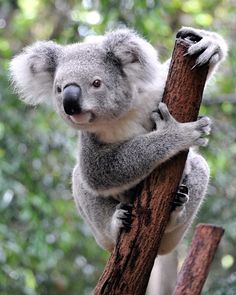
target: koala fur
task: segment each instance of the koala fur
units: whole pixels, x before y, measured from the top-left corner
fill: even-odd
[[[206,145],[207,139],[203,137],[210,133],[210,119],[204,117],[195,122],[179,123],[170,114],[165,104],[161,100],[168,72],[169,62],[161,64],[156,51],[151,45],[132,30],[122,29],[105,34],[93,41],[62,46],[51,41],[38,42],[26,48],[11,61],[10,70],[16,91],[25,102],[34,105],[46,100],[52,99],[59,115],[71,126],[79,130],[78,160],[73,172],[73,194],[80,214],[90,226],[97,242],[104,248],[111,251],[116,243],[117,236],[121,228],[127,225],[129,213],[123,204],[132,203],[131,190],[156,167],[179,152],[197,145]],[[205,195],[209,179],[209,168],[202,156],[190,150],[182,180],[189,190],[189,201],[173,211],[162,241],[159,254],[165,254],[175,248],[193,219]],[[184,27],[178,33],[187,39],[194,37],[199,40],[188,49],[188,55],[198,55],[196,66],[209,62],[211,73],[226,55],[227,46],[224,40],[216,33]]]

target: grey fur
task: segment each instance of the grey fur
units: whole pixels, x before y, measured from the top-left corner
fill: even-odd
[[[133,31],[124,29],[109,33],[90,42],[80,43],[64,46],[60,46],[52,42],[40,42],[27,48],[11,61],[11,73],[16,89],[24,100],[29,103],[35,104],[50,97],[54,100],[57,111],[70,126],[80,130],[79,135],[78,162],[73,173],[73,194],[80,214],[89,224],[98,243],[107,250],[113,250],[120,228],[124,226],[122,220],[126,215],[127,211],[117,206],[120,202],[127,203],[132,202],[127,192],[135,186],[149,174],[153,169],[179,152],[196,145],[204,145],[208,142],[205,137],[210,131],[210,120],[206,117],[192,123],[179,123],[170,115],[166,105],[160,102],[167,75],[169,63],[161,64],[153,47]],[[161,244],[160,254],[165,254],[169,252],[176,246],[194,217],[205,195],[209,178],[209,170],[206,162],[201,156],[190,151],[182,181],[189,187],[189,202],[184,206],[173,211]],[[210,61],[210,73],[226,55],[227,47],[224,41],[218,34],[190,28],[182,28],[180,33],[186,36],[195,35],[199,37],[200,41],[189,48],[188,55],[199,53],[197,63],[201,65]],[[81,89],[80,105],[82,113],[72,116],[68,115],[64,112],[62,97],[63,87],[72,83],[79,85]],[[93,80],[101,80],[101,86],[97,88],[93,86]],[[152,112],[158,108],[160,112]]]

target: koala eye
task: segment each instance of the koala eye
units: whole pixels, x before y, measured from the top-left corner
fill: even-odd
[[[61,93],[62,90],[61,87],[57,86],[56,89],[57,93]]]
[[[100,79],[95,79],[92,84],[95,88],[99,88],[100,87],[102,82],[101,81]]]

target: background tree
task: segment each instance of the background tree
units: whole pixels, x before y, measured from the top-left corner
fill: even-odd
[[[86,225],[79,219],[70,191],[70,177],[76,153],[76,133],[62,122],[48,105],[33,108],[26,106],[13,95],[8,79],[8,60],[23,47],[39,39],[53,39],[63,44],[80,40],[93,35],[102,34],[107,30],[126,25],[134,28],[149,40],[159,50],[161,60],[168,58],[174,46],[174,33],[183,25],[215,30],[225,36],[230,47],[229,57],[206,92],[201,112],[214,118],[215,125],[208,149],[202,149],[211,167],[212,178],[208,196],[197,221],[214,223],[223,225],[226,230],[224,238],[212,268],[210,276],[203,294],[236,294],[236,237],[235,233],[236,223],[236,186],[235,182],[236,168],[236,79],[236,45],[235,40],[236,24],[235,20],[236,4],[234,0],[208,0],[168,1],[146,0],[107,1],[85,0],[81,1],[11,0],[0,0],[0,179],[0,269],[0,295],[25,294],[29,295],[40,294],[79,294],[83,295],[90,294],[103,268],[107,254],[97,246]]]

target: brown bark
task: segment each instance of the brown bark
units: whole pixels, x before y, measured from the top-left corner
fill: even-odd
[[[199,224],[196,229],[194,235],[190,249],[184,263],[178,276],[177,283],[173,295],[198,295],[200,294],[208,274],[211,263],[213,259],[219,243],[224,232],[223,228],[213,225]]]
[[[94,295],[112,295],[116,294],[121,295],[129,295],[133,294],[138,295],[144,294],[147,286],[151,270],[160,245],[160,241],[169,218],[173,194],[177,188],[184,168],[187,152],[183,152],[157,168],[145,181],[141,195],[136,198],[133,212],[135,217],[132,223],[132,228],[128,234],[122,232],[116,246],[94,291]],[[192,69],[195,63],[195,58],[183,55],[191,42],[186,40],[177,39],[163,97],[163,101],[167,104],[170,111],[177,120],[182,122],[193,121],[197,119],[202,94],[208,70],[208,67],[196,67]]]

